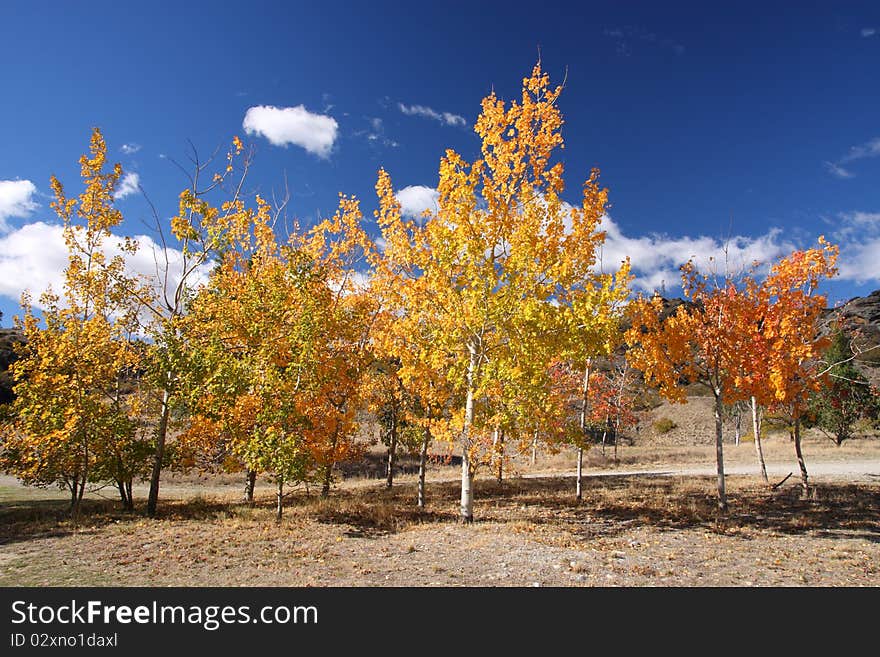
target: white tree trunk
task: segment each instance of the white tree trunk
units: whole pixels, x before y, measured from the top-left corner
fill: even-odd
[[[473,523],[473,469],[470,458],[471,442],[471,431],[474,419],[474,391],[478,362],[476,349],[473,345],[469,347],[470,357],[467,375],[467,392],[464,424],[462,434],[462,461],[461,484],[460,519],[462,523]]]
[[[276,496],[276,522],[280,523],[282,519],[283,509],[283,496],[284,498],[283,490],[284,484],[283,479],[279,478]]]
[[[170,415],[170,390],[167,384],[163,390],[159,422],[156,431],[156,445],[149,492],[148,495],[147,512],[150,517],[154,516],[157,509],[161,471],[168,428],[168,424]],[[170,379],[170,372],[167,378]]]
[[[618,392],[617,406],[615,419],[614,442],[614,460],[616,464],[618,461],[618,446],[620,435],[620,427],[622,408],[623,396],[625,391],[628,366],[628,362],[624,361],[623,369],[621,372],[620,385]]]
[[[245,501],[248,503],[253,504],[254,500],[255,484],[257,475],[256,470],[248,469],[245,484]]]
[[[386,488],[391,489],[393,485],[393,481],[397,454],[396,454],[398,438],[397,413],[396,408],[392,417],[391,432],[387,457],[386,472]]]
[[[419,469],[418,476],[418,497],[417,504],[419,508],[424,508],[426,503],[425,482],[427,459],[427,451],[431,438],[430,427],[425,427],[420,453]]]
[[[580,415],[581,445],[578,446],[578,451],[576,485],[576,498],[579,503],[582,499],[582,483],[583,461],[583,454],[584,450],[582,444],[586,439],[587,427],[587,410],[589,386],[591,359],[588,359],[586,364],[582,387],[582,403]]]
[[[800,418],[796,418],[794,421],[793,433],[792,434],[795,445],[796,454],[801,475],[803,494],[805,498],[809,497],[810,489],[807,471],[801,447]]]
[[[761,412],[755,397],[751,396],[752,421],[755,440],[755,446],[759,465],[763,481],[765,485],[769,485],[769,481],[768,477],[762,448],[761,429]]]
[[[726,514],[728,508],[726,496],[725,479],[723,461],[723,449],[722,440],[723,436],[722,417],[722,398],[720,390],[714,389],[715,403],[714,411],[716,435],[716,455],[717,473],[718,503],[719,509]]]
[[[503,430],[496,428],[493,440],[493,447],[497,458],[496,479],[499,484],[503,482],[503,470],[504,448],[504,434]]]

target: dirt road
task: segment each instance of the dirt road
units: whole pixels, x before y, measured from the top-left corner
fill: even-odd
[[[880,482],[880,459],[860,459],[810,462],[806,465],[809,478],[819,480],[845,480],[855,482]],[[691,467],[674,466],[669,468],[634,469],[622,469],[595,471],[585,471],[584,477],[628,476],[633,475],[660,476],[711,476],[716,474],[716,466]],[[788,463],[766,463],[768,476],[781,478],[790,473],[799,477],[799,467],[796,461]],[[757,464],[753,465],[731,464],[724,467],[726,475],[758,476],[760,472]],[[524,474],[526,478],[548,476],[545,473]],[[560,476],[576,477],[574,472],[560,474]]]

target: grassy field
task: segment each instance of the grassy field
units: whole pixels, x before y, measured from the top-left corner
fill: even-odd
[[[500,485],[488,476],[477,480],[476,522],[469,527],[457,524],[457,469],[452,465],[433,468],[427,509],[420,511],[414,506],[414,476],[404,474],[390,492],[375,477],[349,477],[336,486],[329,500],[300,489],[291,496],[282,524],[274,523],[270,485],[262,482],[253,508],[240,501],[242,487],[238,477],[168,476],[159,518],[120,512],[110,489],[91,495],[77,525],[67,517],[64,496],[57,491],[27,490],[6,477],[0,487],[0,585],[49,586],[61,585],[476,586],[753,586],[880,586],[880,483],[876,476],[836,474],[838,467],[815,477],[816,492],[812,499],[802,499],[795,476],[775,491],[768,491],[753,474],[729,476],[730,514],[722,518],[716,511],[714,477],[619,474],[620,469],[672,471],[715,463],[710,447],[620,447],[616,464],[596,450],[591,456],[588,476],[582,505],[573,501],[572,454],[541,455],[533,469],[526,458],[516,459],[515,475]],[[880,439],[855,440],[839,449],[826,440],[810,439],[805,446],[807,464],[846,464],[855,460],[880,463]],[[779,471],[796,469],[788,440],[767,440],[768,461]],[[727,446],[729,466],[754,463],[753,445]]]

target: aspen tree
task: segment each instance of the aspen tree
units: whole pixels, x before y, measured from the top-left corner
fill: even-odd
[[[390,270],[396,277],[402,310],[416,320],[432,327],[434,348],[423,356],[428,362],[441,357],[449,364],[448,380],[463,405],[453,414],[462,456],[460,520],[473,521],[473,481],[478,460],[488,435],[483,417],[478,417],[478,404],[502,370],[500,363],[512,363],[511,350],[538,343],[533,338],[559,341],[563,323],[559,319],[560,291],[592,286],[597,249],[604,237],[598,227],[607,192],[598,188],[598,171],[592,173],[584,186],[582,206],[571,208],[560,199],[564,188],[562,162],[554,162],[554,152],[562,147],[562,116],[557,105],[562,87],[552,87],[539,62],[523,82],[521,99],[507,104],[493,93],[485,98],[474,128],[481,141],[481,157],[470,163],[453,150],[447,150],[439,167],[438,209],[419,221],[405,221],[396,213],[384,213],[379,220]],[[380,188],[390,188],[390,177],[380,172]],[[534,358],[544,359],[543,349]]]

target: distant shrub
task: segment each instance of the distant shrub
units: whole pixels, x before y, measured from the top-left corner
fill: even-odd
[[[633,402],[633,406],[634,410],[652,410],[662,405],[663,401],[659,395],[655,390],[649,388],[645,388],[638,394],[637,394]]]
[[[754,442],[754,432],[748,432],[742,434],[740,438],[740,442]],[[763,440],[767,438],[769,434],[767,429],[762,425],[761,432],[761,439]]]
[[[653,423],[653,427],[657,433],[661,434],[665,434],[677,427],[676,423],[667,417],[662,417],[657,420]]]

